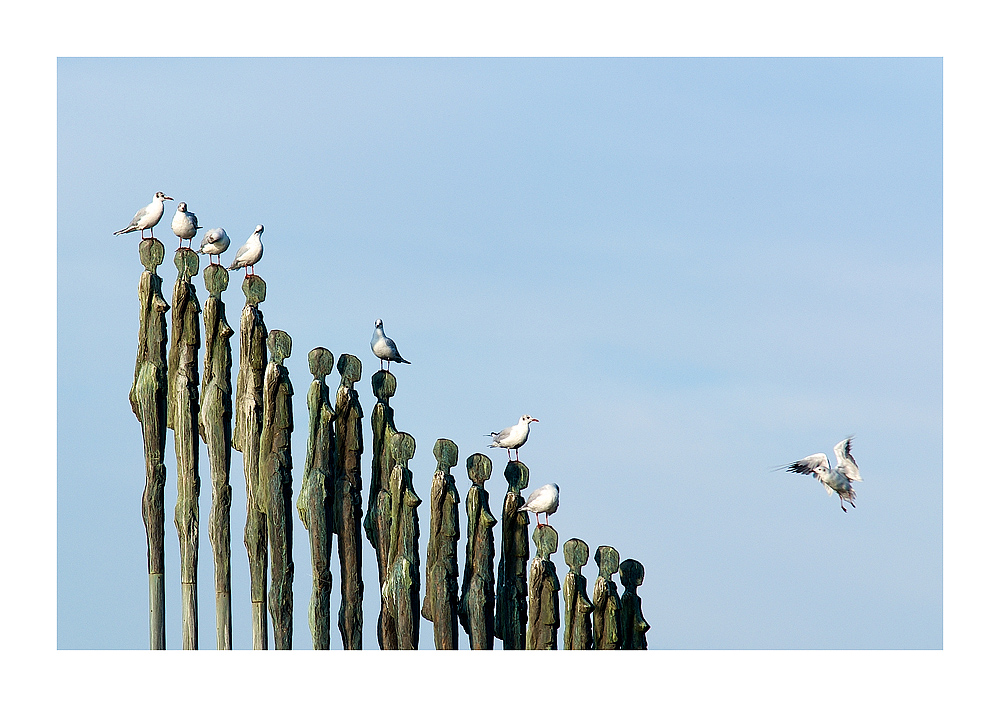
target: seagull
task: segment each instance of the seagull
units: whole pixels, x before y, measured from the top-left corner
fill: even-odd
[[[538,518],[538,514],[542,513],[546,513],[546,526],[548,526],[549,515],[555,513],[559,504],[559,488],[557,484],[551,483],[543,486],[533,491],[529,496],[526,502],[517,510],[531,512],[536,515],[536,525],[541,525]]]
[[[186,202],[178,202],[177,209],[171,223],[171,227],[173,231],[181,240],[181,246],[183,240],[190,240],[196,235],[196,231],[202,227],[198,225],[198,221],[196,215],[192,212],[188,211]]]
[[[231,271],[236,269],[249,267],[250,270],[248,275],[253,275],[253,267],[261,258],[263,254],[263,246],[261,242],[261,237],[265,226],[258,224],[253,233],[244,245],[240,247],[231,266],[227,269]]]
[[[220,227],[212,229],[206,232],[197,253],[210,255],[210,264],[212,256],[219,255],[226,251],[230,244],[230,240],[224,229]]]
[[[163,192],[156,192],[151,203],[137,211],[129,225],[125,228],[114,233],[115,236],[139,230],[142,238],[145,239],[144,232],[148,228],[151,233],[150,238],[153,238],[152,229],[160,220],[164,211],[163,200],[173,200],[172,197],[165,196]]]
[[[371,347],[372,351],[380,360],[380,371],[381,369],[381,361],[386,361],[386,371],[391,362],[404,363],[409,364],[412,363],[402,358],[393,340],[385,336],[383,329],[383,323],[381,319],[375,319],[375,330],[371,342]]]
[[[513,426],[505,428],[499,432],[493,432],[489,433],[493,439],[493,443],[489,447],[500,447],[508,450],[508,458],[510,461],[510,450],[515,449],[515,460],[518,460],[517,455],[519,448],[524,445],[527,440],[529,433],[529,423],[540,421],[528,415],[522,415],[517,424]]]
[[[852,486],[852,481],[862,481],[858,467],[851,453],[852,436],[835,445],[835,453],[837,460],[837,466],[832,470],[828,457],[823,453],[814,454],[791,464],[787,467],[786,471],[803,474],[811,474],[821,482],[826,488],[828,495],[832,495],[834,491],[838,492],[842,509],[845,513],[844,500],[846,500],[854,507],[855,492]]]

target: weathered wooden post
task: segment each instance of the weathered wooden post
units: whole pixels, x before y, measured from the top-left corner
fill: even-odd
[[[388,487],[389,476],[394,465],[388,443],[397,432],[394,423],[394,414],[388,400],[396,392],[396,380],[394,374],[380,370],[372,376],[372,385],[377,401],[372,413],[373,444],[372,479],[369,491],[367,512],[363,523],[366,535],[376,552],[380,588],[384,586],[388,561],[391,508],[391,494]],[[380,648],[386,648],[383,621],[386,610],[385,600],[383,595],[378,622],[377,634]]]
[[[198,649],[197,571],[199,538],[199,506],[200,480],[198,468],[199,454],[198,426],[199,396],[198,351],[200,347],[200,306],[191,279],[199,270],[198,256],[189,248],[180,248],[175,253],[174,261],[178,273],[173,292],[171,338],[168,360],[167,426],[174,431],[178,494],[174,520],[179,539],[180,556],[182,629],[182,645],[184,649]]]
[[[271,566],[271,584],[268,599],[273,628],[275,649],[288,650],[292,648],[292,585],[293,577],[292,544],[292,507],[291,496],[292,474],[291,434],[293,430],[292,409],[292,383],[283,362],[292,353],[292,339],[282,330],[273,330],[268,335],[267,346],[272,356],[265,372],[263,394],[263,412],[259,458],[261,486],[258,490],[258,498],[265,499]]]
[[[619,553],[611,546],[599,546],[595,552],[595,561],[599,569],[599,575],[595,582],[593,596],[594,611],[593,616],[594,638],[595,649],[603,650],[613,650],[621,648],[624,635],[622,608],[617,586],[611,576],[619,571]]]
[[[593,649],[593,631],[591,623],[591,614],[594,608],[586,593],[586,579],[581,572],[582,567],[589,561],[589,549],[585,542],[573,537],[564,544],[564,559],[570,569],[565,578],[563,590],[565,605],[564,649]]]
[[[391,496],[391,521],[387,577],[382,589],[383,600],[387,609],[385,619],[386,648],[393,649],[414,650],[418,648],[419,632],[419,594],[420,584],[419,561],[419,530],[417,507],[421,502],[415,491],[407,462],[414,457],[415,442],[412,436],[401,431],[392,436],[389,446],[395,463],[388,482]]]
[[[267,529],[264,499],[258,499],[260,441],[263,410],[263,383],[267,359],[266,343],[268,334],[259,305],[266,297],[266,282],[258,276],[246,275],[242,287],[246,300],[241,317],[240,344],[240,364],[237,379],[233,441],[233,447],[242,452],[246,486],[247,508],[244,541],[249,557],[252,634],[253,649],[268,649],[267,606]]]
[[[296,504],[299,516],[309,533],[312,574],[312,590],[308,610],[308,622],[315,650],[330,650],[330,597],[332,589],[332,574],[330,568],[333,531],[333,459],[335,450],[334,427],[335,412],[329,401],[329,388],[324,379],[333,371],[334,360],[333,353],[321,346],[310,351],[308,358],[310,371],[314,377],[308,392],[307,401],[309,416],[306,456],[300,493]]]
[[[558,550],[558,533],[549,525],[539,525],[534,529],[532,537],[537,549],[536,555],[532,561],[528,589],[528,617],[527,648],[533,650],[554,650],[558,648],[557,642],[559,623],[559,582],[554,563],[549,559],[551,554]]]
[[[204,307],[205,338],[206,342],[199,419],[199,432],[208,449],[212,489],[212,502],[209,520],[209,536],[213,551],[215,576],[217,649],[232,650],[231,575],[231,543],[230,520],[232,497],[230,479],[232,439],[232,394],[231,377],[232,359],[230,339],[234,333],[225,316],[225,307],[220,294],[228,288],[229,274],[223,266],[212,264],[204,272],[205,285],[210,294]]]
[[[509,461],[503,474],[508,482],[508,489],[505,496],[502,515],[501,552],[497,580],[496,631],[506,650],[514,649],[523,650],[526,646],[527,600],[528,521],[527,512],[518,510],[526,502],[521,493],[529,483],[529,469],[518,461]]]
[[[636,592],[637,587],[642,584],[644,577],[644,569],[641,563],[633,559],[628,559],[620,563],[620,576],[625,589],[621,598],[624,629],[623,649],[646,650],[647,646],[646,634],[651,627],[642,616],[641,601]]]
[[[421,613],[424,618],[433,622],[435,647],[440,650],[456,650],[458,646],[458,578],[457,543],[460,536],[460,525],[458,509],[460,499],[451,470],[458,462],[458,447],[452,440],[438,438],[433,451],[438,464],[432,480],[430,517],[430,529],[427,546],[426,573],[427,587]]]
[[[459,603],[459,621],[470,639],[470,648],[492,650],[495,635],[494,624],[495,586],[493,563],[495,555],[493,529],[497,522],[490,512],[488,502],[488,493],[483,486],[492,473],[492,461],[485,455],[477,453],[467,459],[468,476],[473,483],[466,500],[468,523],[466,559],[462,590]]]
[[[334,482],[334,530],[337,534],[341,576],[341,603],[338,622],[344,649],[362,650],[362,608],[363,592],[361,546],[361,492],[362,488],[361,461],[363,446],[361,423],[364,414],[353,385],[361,379],[362,366],[358,358],[350,354],[342,354],[338,360],[337,367],[342,377],[336,396],[335,411],[336,444]]]
[[[145,268],[140,278],[138,293],[140,307],[138,345],[134,381],[129,394],[131,407],[141,425],[145,461],[146,481],[142,501],[142,515],[147,537],[147,561],[149,581],[150,649],[165,650],[164,521],[164,492],[166,469],[163,462],[166,438],[167,364],[167,331],[165,314],[170,308],[162,294],[162,278],[156,274],[156,269],[164,260],[164,245],[154,238],[140,240],[139,248],[140,261]]]
[[[528,650],[556,650],[559,646],[559,577],[556,573],[556,565],[549,558],[559,547],[559,535],[551,525],[536,525],[531,537],[537,549],[535,557],[531,562],[531,575],[528,580]]]

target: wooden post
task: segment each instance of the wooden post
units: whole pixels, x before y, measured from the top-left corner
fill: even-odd
[[[557,640],[560,623],[559,614],[559,582],[554,563],[549,559],[551,554],[558,550],[558,533],[550,526],[537,525],[532,536],[537,549],[536,555],[532,561],[528,589],[528,615],[527,648],[533,650],[554,650],[558,648]]]
[[[292,504],[291,500],[292,470],[291,435],[293,430],[292,409],[292,385],[283,361],[292,353],[292,339],[282,330],[273,330],[268,335],[267,346],[272,357],[265,372],[263,394],[263,413],[259,460],[261,485],[258,489],[258,498],[265,500],[271,564],[271,581],[268,602],[272,620],[275,650],[290,650],[292,646],[293,573],[292,546]]]
[[[208,449],[212,488],[212,502],[209,520],[209,536],[213,551],[215,576],[217,649],[232,650],[231,573],[231,542],[230,521],[232,490],[229,482],[232,451],[232,394],[231,377],[232,359],[230,339],[234,333],[225,316],[225,306],[219,295],[228,288],[229,277],[227,270],[220,265],[212,264],[204,272],[205,285],[210,294],[204,306],[205,340],[204,376],[199,418],[199,432]]]
[[[145,462],[146,482],[142,500],[142,515],[147,537],[147,561],[149,584],[150,649],[165,650],[164,523],[164,492],[166,469],[163,463],[166,437],[167,365],[167,334],[165,314],[170,308],[162,294],[162,278],[156,274],[156,269],[163,261],[164,245],[154,238],[140,240],[139,248],[140,260],[145,269],[140,277],[138,292],[140,307],[138,345],[134,381],[129,396],[131,407],[141,425]]]
[[[622,608],[617,586],[611,576],[619,571],[619,553],[611,546],[599,546],[595,552],[595,561],[599,568],[599,576],[595,581],[593,597],[594,610],[593,615],[594,637],[595,648],[602,650],[615,650],[621,647],[624,635]]]
[[[240,364],[237,379],[233,441],[233,447],[242,452],[246,486],[247,508],[244,541],[249,557],[252,634],[253,649],[268,649],[267,606],[267,526],[263,499],[258,499],[260,441],[263,410],[263,383],[267,358],[266,340],[268,334],[259,305],[266,297],[266,282],[258,276],[250,274],[244,278],[242,287],[246,300],[241,317],[240,344]]]
[[[458,509],[460,499],[451,470],[458,462],[458,447],[452,440],[438,438],[433,451],[438,464],[432,480],[429,536],[427,545],[426,574],[427,587],[421,613],[424,618],[433,622],[435,647],[440,650],[456,650],[458,646],[458,576],[457,545],[460,535],[460,525]]]
[[[418,540],[419,534],[417,507],[421,502],[414,489],[408,462],[415,454],[415,443],[413,437],[406,433],[400,432],[392,436],[389,447],[395,464],[389,479],[389,488],[391,495],[391,520],[387,576],[382,588],[383,601],[386,608],[384,632],[386,640],[385,649],[414,650],[418,648],[419,632],[419,596],[420,584]]]
[[[296,504],[299,516],[309,533],[313,584],[308,611],[308,621],[313,641],[315,650],[330,650],[330,598],[332,587],[332,574],[330,568],[333,531],[333,458],[335,450],[334,427],[335,412],[329,401],[329,388],[324,379],[333,371],[334,357],[329,350],[319,347],[309,352],[308,359],[310,371],[314,377],[308,392],[307,401],[309,416],[306,456],[300,493]]]
[[[564,559],[570,569],[565,578],[563,591],[565,604],[564,650],[593,649],[593,631],[591,621],[591,614],[594,608],[586,593],[586,579],[581,572],[582,567],[589,561],[589,549],[584,541],[573,537],[564,544]]]
[[[336,422],[336,444],[334,482],[334,530],[337,534],[341,576],[341,604],[338,617],[338,623],[344,649],[361,650],[363,620],[362,607],[363,593],[361,547],[361,492],[362,488],[361,461],[363,446],[361,423],[363,413],[354,384],[360,381],[362,369],[360,359],[350,354],[342,354],[338,360],[337,367],[342,377],[336,396],[335,408]]]
[[[488,494],[484,487],[485,481],[489,479],[492,469],[491,460],[485,455],[477,453],[467,458],[467,469],[469,477],[473,484],[467,496],[466,504],[468,524],[465,571],[459,606],[459,621],[469,637],[471,648],[477,650],[492,650],[494,641],[495,585],[493,563],[495,554],[493,528],[498,522],[489,511]]]
[[[178,494],[174,519],[180,546],[182,645],[184,649],[198,649],[197,569],[199,540],[199,508],[200,480],[198,468],[199,454],[198,430],[199,396],[198,351],[200,347],[200,306],[191,279],[199,270],[198,256],[189,247],[176,250],[174,260],[178,273],[173,292],[171,339],[168,362],[167,426],[174,430]]]
[[[517,510],[526,502],[521,493],[529,484],[529,469],[518,461],[509,461],[503,473],[508,483],[508,489],[505,496],[502,515],[501,552],[497,580],[496,631],[506,650],[514,649],[524,650],[526,646],[527,601],[528,519],[527,512]]]
[[[628,559],[620,563],[620,576],[625,589],[621,599],[622,603],[624,631],[623,649],[646,650],[647,646],[646,634],[651,627],[642,616],[641,601],[636,592],[637,587],[642,584],[644,577],[644,569],[641,563],[633,559]]]
[[[377,401],[372,413],[373,445],[372,480],[369,492],[367,513],[363,523],[366,535],[376,552],[379,575],[379,587],[384,586],[388,561],[391,508],[391,494],[388,487],[389,476],[394,465],[389,448],[389,443],[396,431],[393,411],[389,404],[389,398],[396,392],[396,380],[394,374],[380,370],[372,376],[372,385]],[[385,600],[383,595],[378,622],[377,636],[380,648],[386,648],[383,621],[386,610]]]

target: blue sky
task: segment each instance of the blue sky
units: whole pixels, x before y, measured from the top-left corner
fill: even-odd
[[[206,228],[224,226],[238,248],[258,223],[264,223],[265,322],[293,337],[289,368],[295,388],[294,493],[299,493],[306,430],[307,352],[317,345],[360,356],[366,435],[376,360],[367,345],[377,316],[413,365],[397,371],[396,425],[415,436],[414,481],[419,496],[429,499],[433,440],[449,436],[465,457],[486,450],[486,434],[530,413],[541,420],[523,451],[533,487],[555,480],[563,502],[553,522],[561,538],[612,545],[647,568],[641,593],[653,648],[942,648],[943,381],[942,61],[938,59],[60,59],[58,66],[58,644],[59,648],[142,648],[147,646],[145,536],[139,511],[143,481],[141,435],[128,404],[137,329],[138,238],[111,238],[158,189],[175,198],[155,233],[172,251],[169,217],[182,199]],[[858,507],[845,515],[815,480],[769,470],[832,446],[850,433],[865,482],[858,484]],[[233,455],[234,644],[249,646],[241,459]],[[169,520],[176,495],[172,438],[167,442],[167,647],[180,645],[176,534]],[[310,585],[307,535],[295,528],[295,647],[311,647],[305,612]],[[214,647],[211,548],[202,527],[201,647]],[[377,597],[372,553],[366,554],[365,645],[373,648]],[[504,455],[492,450],[491,507],[502,508]],[[237,325],[243,301],[236,276],[225,297],[229,322]],[[202,452],[202,519],[209,509],[208,456]],[[134,90],[145,82],[160,88],[139,102]],[[169,262],[160,269],[168,293],[175,274]],[[432,648],[431,626],[423,621],[420,645]],[[427,503],[421,506],[421,545],[427,538]],[[459,466],[456,476],[463,497],[470,484]]]

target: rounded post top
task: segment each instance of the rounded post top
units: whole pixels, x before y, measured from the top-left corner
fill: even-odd
[[[332,372],[334,363],[334,356],[329,350],[323,347],[317,347],[309,352],[308,357],[309,368],[315,379],[319,380],[323,379]]]
[[[398,463],[404,464],[415,456],[415,441],[413,437],[405,432],[397,432],[392,437],[390,441],[390,452],[394,460]]]
[[[449,469],[457,465],[459,456],[459,451],[457,446],[452,440],[441,438],[436,441],[433,449],[433,453],[438,463],[439,468]]]
[[[337,369],[341,376],[352,384],[361,380],[362,366],[361,361],[356,357],[348,353],[343,353],[339,358],[337,362]]]
[[[565,561],[567,565],[571,567],[573,571],[579,573],[582,567],[587,564],[589,557],[589,548],[583,540],[576,538],[572,538],[567,540],[563,547]]]
[[[550,555],[558,550],[558,536],[557,532],[553,527],[545,525],[537,525],[534,530],[532,536],[533,541],[537,549],[537,555],[545,560],[549,560]]]
[[[155,273],[156,267],[163,263],[165,251],[163,245],[159,240],[152,238],[139,240],[139,251],[140,261],[146,270]]]
[[[180,248],[175,252],[174,263],[178,271],[178,279],[189,280],[199,272],[199,260],[197,254],[192,250],[188,248]]]
[[[212,294],[218,296],[228,288],[229,280],[228,271],[223,267],[217,264],[210,264],[204,271],[204,278],[206,289]]]
[[[613,547],[601,545],[596,549],[594,557],[599,569],[599,575],[609,580],[612,575],[619,571],[619,563],[620,559],[619,554]]]
[[[381,370],[373,374],[372,381],[373,392],[377,399],[381,401],[386,401],[396,393],[396,379],[394,375],[387,371]]]
[[[643,583],[644,575],[644,568],[642,564],[636,560],[632,559],[628,559],[620,563],[619,571],[622,582],[626,588],[634,589]]]
[[[266,283],[261,277],[254,275],[249,275],[244,278],[242,289],[246,297],[246,304],[255,306],[264,301],[266,294]]]
[[[267,341],[267,346],[273,361],[278,364],[283,364],[284,359],[291,355],[292,347],[292,338],[284,331],[275,329],[268,334]]]
[[[525,464],[516,461],[509,461],[504,470],[504,476],[510,485],[508,491],[519,492],[525,489],[529,482],[529,471]]]
[[[467,458],[467,472],[470,480],[475,484],[482,485],[490,478],[492,471],[492,461],[485,455],[480,453],[476,453]]]

